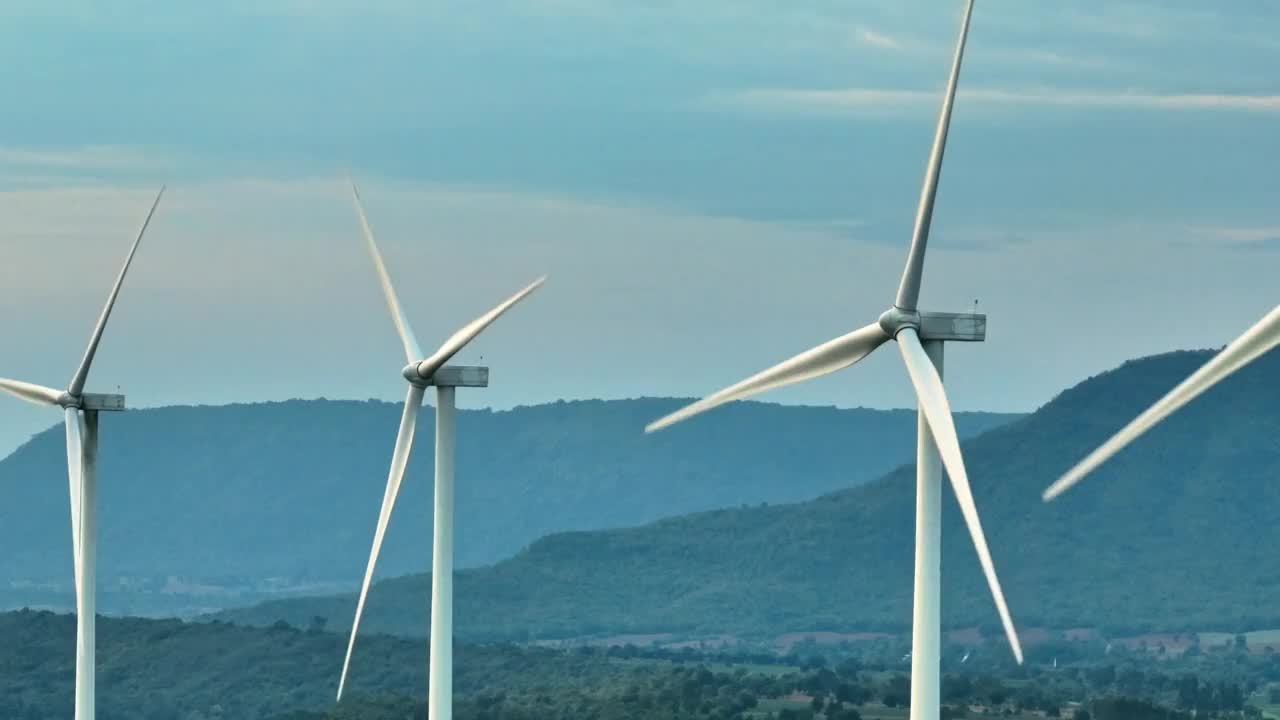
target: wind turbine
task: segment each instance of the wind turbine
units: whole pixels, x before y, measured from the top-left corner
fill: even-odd
[[[92,332],[82,359],[65,391],[15,380],[0,378],[0,389],[21,399],[38,405],[62,407],[64,416],[76,595],[77,631],[74,720],[93,720],[95,712],[96,592],[96,474],[98,439],[98,412],[103,411],[122,411],[126,405],[123,395],[86,393],[84,388],[103,333],[129,267],[164,192],[163,186],[156,196],[138,232]]]
[[[1043,494],[1044,501],[1048,503],[1079,482],[1083,477],[1168,416],[1237,370],[1280,343],[1280,304],[1261,320],[1228,345],[1216,356],[1114,435],[1046,489]]]
[[[355,182],[351,183],[352,197],[359,222],[382,287],[383,293],[409,363],[400,372],[409,385],[372,547],[357,606],[337,694],[338,702],[342,698],[356,637],[378,555],[410,455],[417,419],[427,386],[436,387],[434,517],[428,715],[432,720],[450,720],[452,713],[452,615],[454,478],[455,388],[488,386],[488,367],[446,366],[448,361],[496,319],[543,284],[545,276],[538,279],[492,309],[456,331],[430,357],[423,354],[399,302],[370,227]]]
[[[967,476],[949,404],[941,379],[944,341],[982,341],[985,337],[985,316],[974,313],[926,313],[917,308],[925,255],[950,120],[974,1],[967,1],[921,193],[910,250],[894,303],[876,322],[818,346],[651,423],[645,431],[656,431],[728,402],[837,371],[858,362],[890,339],[896,341],[919,402],[918,438],[915,578],[913,630],[911,719],[935,720],[939,713],[941,631],[939,606],[941,523],[941,470],[945,466],[1013,653],[1020,664],[1023,654],[995,572]]]

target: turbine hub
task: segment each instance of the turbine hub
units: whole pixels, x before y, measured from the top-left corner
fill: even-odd
[[[63,391],[57,400],[57,404],[65,409],[68,408],[80,408],[82,405],[82,397],[73,396],[68,392]]]
[[[917,311],[908,311],[895,306],[891,307],[879,316],[878,323],[887,335],[894,338],[903,328],[911,328],[919,330],[921,323],[921,314]]]
[[[430,384],[429,377],[424,378],[419,372],[422,362],[407,364],[402,370],[402,375],[410,384],[421,387],[426,387]]]

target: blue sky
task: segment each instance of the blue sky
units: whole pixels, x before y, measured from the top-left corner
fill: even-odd
[[[461,402],[501,407],[571,397],[703,394],[874,318],[892,300],[961,3],[932,0],[634,2],[535,0],[484,3],[269,0],[212,4],[7,2],[0,15],[0,76],[12,105],[0,119],[0,313],[7,339],[0,374],[52,385],[65,384],[120,258],[158,183],[170,185],[103,345],[90,385],[127,391],[134,406],[323,396],[398,398],[400,357],[340,177],[349,168],[361,181],[373,223],[424,346],[545,271],[550,284],[484,336],[467,357],[494,365],[494,386]],[[964,409],[1030,410],[1064,387],[1138,354],[1223,344],[1275,304],[1280,237],[1275,168],[1280,157],[1280,10],[1270,3],[978,1],[940,196],[922,300],[932,309],[967,309],[976,297],[991,316],[988,343],[949,351],[952,403]],[[861,368],[768,397],[782,402],[903,407],[912,397],[892,352]],[[0,453],[58,418],[8,401],[0,405]]]

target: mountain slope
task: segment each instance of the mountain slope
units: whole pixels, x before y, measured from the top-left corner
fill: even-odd
[[[1280,352],[1270,353],[1187,407],[1052,506],[1039,501],[1046,484],[1210,357],[1208,352],[1181,352],[1133,361],[1066,391],[1032,415],[964,443],[976,498],[1015,619],[1022,626],[1188,629],[1242,629],[1280,626],[1280,556],[1273,552],[1280,542]],[[907,466],[876,482],[800,504],[707,512],[622,530],[557,534],[540,540],[509,561],[459,574],[456,623],[463,637],[557,637],[591,633],[671,631],[764,634],[793,630],[903,629],[909,626],[913,554],[914,470]],[[950,626],[995,625],[996,615],[955,504],[944,504],[944,619]],[[382,582],[373,590],[365,621],[370,630],[425,634],[428,577],[414,576]],[[339,624],[351,622],[351,596],[272,603],[223,615],[237,621],[260,622],[324,615]]]
[[[100,470],[100,605],[106,612],[148,613],[224,607],[291,590],[332,591],[356,586],[366,561],[400,411],[393,403],[319,400],[217,407],[172,407],[103,416]],[[644,423],[673,409],[682,401],[644,399],[559,403],[500,412],[461,411],[457,448],[459,565],[493,563],[549,532],[634,525],[664,516],[720,507],[801,500],[870,480],[912,458],[913,412],[743,404],[679,434],[642,435]],[[60,427],[41,433],[0,464],[0,604],[71,606],[71,561],[63,437]],[[379,567],[384,576],[424,570],[429,566],[433,418],[426,412]],[[1016,417],[972,412],[959,418],[961,431],[972,435]]]

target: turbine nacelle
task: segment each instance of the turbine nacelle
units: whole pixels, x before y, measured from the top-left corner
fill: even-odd
[[[126,409],[124,395],[118,394],[86,393],[76,396],[64,391],[53,404],[66,409],[76,409],[88,412],[105,411],[122,411]]]
[[[489,380],[489,368],[484,366],[454,365],[443,365],[434,370],[426,377],[422,377],[420,368],[428,364],[428,360],[421,363],[408,365],[402,370],[402,375],[412,386],[424,389],[429,386],[440,387],[487,387]]]

